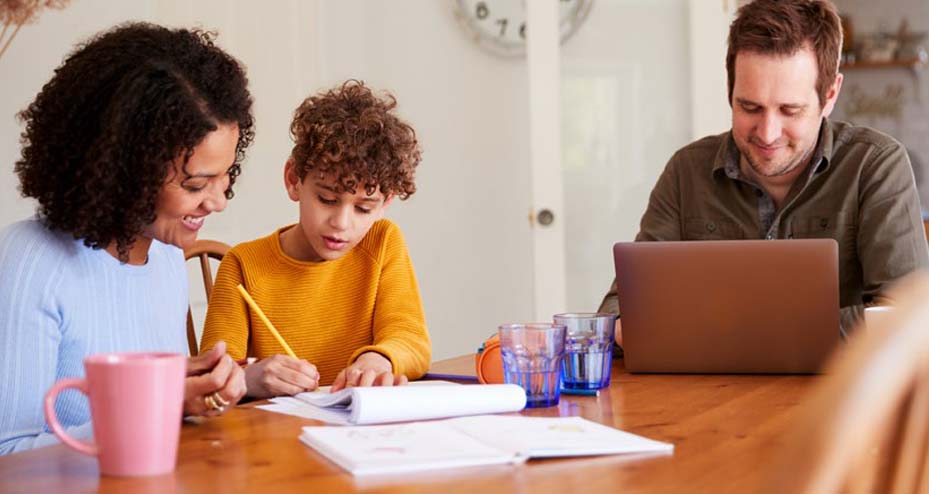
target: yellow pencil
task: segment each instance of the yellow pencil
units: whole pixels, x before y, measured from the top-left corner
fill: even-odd
[[[294,358],[298,358],[276,329],[261,309],[241,284],[240,283],[237,287],[243,297],[248,304],[256,313],[270,332],[285,350],[288,355]]]

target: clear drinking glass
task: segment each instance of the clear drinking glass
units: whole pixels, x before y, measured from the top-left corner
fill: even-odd
[[[577,389],[594,390],[608,387],[610,382],[612,359],[612,352],[616,315],[605,313],[566,313],[553,316],[555,324],[565,326],[566,329],[562,375],[564,389]]]
[[[499,332],[505,382],[519,385],[527,392],[527,408],[549,407],[558,404],[560,395],[562,358],[564,353],[565,326],[551,323],[531,323],[527,324],[510,324],[499,326]]]

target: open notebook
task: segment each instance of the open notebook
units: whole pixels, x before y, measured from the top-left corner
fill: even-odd
[[[615,454],[671,454],[674,445],[641,437],[577,417],[540,418],[534,417],[485,415],[437,421],[371,426],[334,427],[328,426],[304,427],[300,440],[355,476],[398,473],[424,470],[521,462],[530,458],[563,457]]]
[[[525,392],[521,387],[511,384],[489,385],[461,385],[440,381],[418,381],[407,386],[389,387],[353,387],[332,394],[325,390],[301,393],[292,397],[279,397],[272,399],[272,404],[258,406],[262,409],[340,425],[358,425],[432,419],[482,414],[520,411],[525,407],[526,399]]]

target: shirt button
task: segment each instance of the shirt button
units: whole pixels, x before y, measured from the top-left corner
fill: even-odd
[[[827,228],[828,224],[828,219],[824,218],[823,217],[820,221],[820,225],[823,229]]]
[[[707,223],[706,226],[707,231],[712,232],[714,232],[715,231],[717,227],[715,223],[711,221]]]
[[[768,234],[766,237],[767,240],[772,240],[774,239],[774,235],[772,234]]]

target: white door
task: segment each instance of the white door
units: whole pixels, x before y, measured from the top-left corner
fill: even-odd
[[[719,0],[595,0],[589,16],[574,36],[561,46],[560,57],[535,55],[536,43],[550,47],[555,25],[544,4],[548,2],[527,2],[534,28],[528,30],[543,39],[529,38],[529,57],[531,124],[532,208],[537,217],[533,224],[535,317],[543,320],[560,311],[595,311],[613,276],[612,243],[632,240],[656,179],[674,151],[699,136],[726,131],[730,112],[726,101],[725,40],[736,2]],[[538,212],[548,211],[552,220],[548,225],[539,224]],[[560,73],[559,81],[537,81],[535,77],[559,77],[552,72]],[[538,29],[537,24],[548,21],[547,30]],[[533,10],[542,12],[532,19]]]

